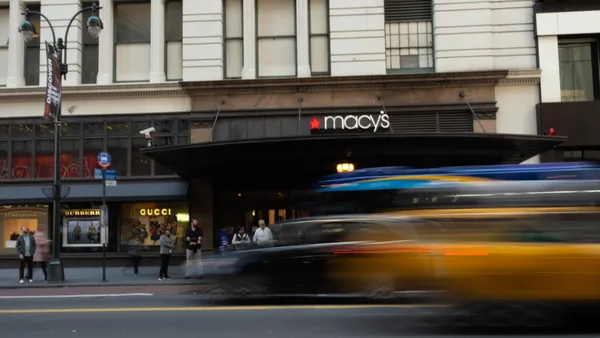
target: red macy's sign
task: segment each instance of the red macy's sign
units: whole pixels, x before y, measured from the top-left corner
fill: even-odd
[[[366,130],[373,129],[373,132],[377,132],[381,128],[386,129],[390,127],[389,116],[382,110],[379,115],[375,116],[369,114],[361,115],[350,115],[342,116],[338,115],[334,116],[329,115],[324,117],[324,126],[321,128],[321,121],[316,116],[309,122],[310,126],[310,130],[333,130],[337,129],[348,130]]]

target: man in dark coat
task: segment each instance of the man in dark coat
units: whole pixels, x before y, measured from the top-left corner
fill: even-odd
[[[22,235],[18,237],[16,245],[16,249],[18,256],[20,260],[19,275],[19,283],[22,284],[24,283],[24,272],[25,264],[27,267],[27,278],[30,284],[33,282],[33,257],[36,251],[36,244],[35,237],[31,234],[29,229],[27,226],[23,226],[21,230],[22,230]]]

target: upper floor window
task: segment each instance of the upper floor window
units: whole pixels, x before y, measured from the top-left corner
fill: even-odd
[[[174,0],[169,0],[166,4],[166,18],[165,33],[166,49],[165,70],[167,80],[180,80],[183,78],[182,51],[182,1]]]
[[[29,18],[33,25],[37,30],[33,40],[28,43],[25,43],[25,59],[24,70],[25,84],[28,86],[38,86],[40,82],[40,32],[41,28],[40,23],[40,18],[39,14],[30,14]],[[40,5],[27,5],[30,11],[40,12]]]
[[[329,43],[330,39],[329,34],[329,0],[309,0],[310,17],[309,30],[310,46],[310,64],[312,75],[326,75],[330,74],[330,49]]]
[[[389,73],[395,73],[428,72],[433,70],[433,45],[432,22],[432,5],[431,0],[384,0],[385,20],[386,58],[386,67]]]
[[[116,39],[115,44],[115,76],[116,82],[142,82],[149,81],[150,77],[150,62],[151,22],[151,10],[150,3],[146,2],[138,2],[134,3],[115,3],[115,35]]]
[[[296,20],[296,0],[256,0],[257,42],[257,71],[258,77],[291,77],[297,75]]]
[[[93,38],[90,34],[87,34],[85,27],[89,18],[93,13],[90,11],[86,11],[82,13],[82,25],[83,30],[82,37],[82,61],[81,80],[83,84],[94,84],[97,82],[99,51],[99,43],[97,38]],[[82,3],[82,7],[84,8],[92,6],[92,3]]]
[[[225,55],[225,78],[232,79],[238,79],[242,77],[243,59],[243,0],[224,0],[225,23],[224,32],[225,47],[224,51]]]
[[[600,97],[599,93],[598,50],[598,46],[596,40],[572,40],[574,41],[562,42],[559,45],[559,61],[560,73],[561,99],[563,102],[570,101],[590,101]]]
[[[86,118],[84,122],[65,121],[61,126],[61,176],[65,178],[85,177],[90,179],[94,178],[94,170],[97,166],[96,159],[99,152],[106,151],[111,154],[112,160],[111,169],[116,170],[119,176],[148,176],[175,175],[172,171],[152,161],[140,152],[148,145],[145,139],[138,131],[152,126],[156,129],[155,146],[187,144],[189,140],[188,120],[175,117],[161,117],[153,118],[149,115],[146,120],[119,118],[109,121],[104,121],[96,117]],[[0,125],[0,179],[29,179],[34,178],[47,179],[54,176],[54,130],[51,123],[40,123],[36,120],[22,121]]]
[[[8,58],[9,29],[9,8],[0,8],[0,86],[4,86],[7,84]]]

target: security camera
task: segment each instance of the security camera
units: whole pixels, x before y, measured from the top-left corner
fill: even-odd
[[[153,127],[149,128],[148,128],[140,131],[139,133],[146,136],[150,135],[151,133],[155,132],[155,128]]]
[[[152,127],[140,131],[139,133],[143,135],[145,135],[145,137],[147,141],[147,147],[150,148],[152,147],[152,133],[155,132],[155,128],[153,127]]]

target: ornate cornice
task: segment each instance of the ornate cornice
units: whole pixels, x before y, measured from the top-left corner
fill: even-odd
[[[81,85],[73,87],[69,86],[63,89],[63,99],[69,100],[107,99],[130,98],[146,98],[169,97],[187,97],[188,95],[182,88],[179,83],[170,83],[156,84],[144,83],[142,84],[122,84],[100,85]],[[34,87],[8,88],[0,88],[0,101],[35,101],[44,100],[45,94],[45,87]]]
[[[337,91],[346,90],[370,90],[432,88],[449,87],[492,86],[498,84],[500,80],[506,78],[508,71],[487,71],[485,72],[435,73],[427,74],[358,76],[273,79],[234,80],[203,82],[192,82],[182,83],[182,87],[192,96],[213,94],[268,93]]]
[[[539,85],[540,81],[541,74],[541,70],[537,69],[532,69],[530,70],[512,70],[508,71],[506,78],[500,80],[498,85]]]
[[[127,98],[129,99],[142,98],[182,97],[212,94],[220,95],[248,93],[283,93],[360,90],[410,89],[431,88],[488,86],[503,85],[530,85],[539,83],[540,70],[512,71],[498,71],[417,74],[329,77],[293,78],[277,79],[231,80],[153,84],[148,83],[68,86],[63,89],[63,98],[67,100],[111,99]],[[0,88],[0,101],[36,101],[43,100],[45,96],[45,87],[34,87],[10,88]]]

